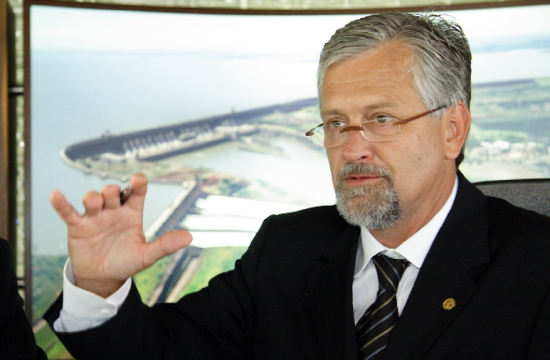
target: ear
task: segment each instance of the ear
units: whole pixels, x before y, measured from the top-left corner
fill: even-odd
[[[458,157],[465,142],[470,128],[471,120],[471,115],[466,105],[461,100],[459,103],[451,108],[449,113],[444,116],[445,123],[443,128],[444,134],[445,158],[452,161]]]

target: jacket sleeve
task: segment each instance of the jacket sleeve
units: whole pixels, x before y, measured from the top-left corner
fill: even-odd
[[[129,358],[137,360],[142,359],[243,359],[252,358],[254,330],[256,321],[255,306],[255,274],[272,218],[268,218],[264,222],[246,253],[236,262],[234,270],[218,275],[211,280],[208,287],[196,293],[184,297],[175,304],[160,304],[149,307],[142,303],[140,296],[134,283],[128,296],[115,317],[98,327],[84,331],[72,333],[57,333],[59,338],[76,359],[116,359]],[[45,314],[45,318],[51,326],[58,317],[63,304],[61,295]]]
[[[18,292],[16,278],[13,261],[12,250],[7,241],[0,238],[0,359],[20,360],[39,359],[46,359],[46,355],[36,344],[33,332],[30,324],[23,309],[23,301]]]

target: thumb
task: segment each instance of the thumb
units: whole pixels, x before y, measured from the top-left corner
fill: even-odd
[[[146,244],[146,250],[144,254],[144,264],[145,268],[149,267],[165,256],[173,253],[189,245],[192,240],[192,236],[187,230],[175,230],[163,234],[155,240]]]

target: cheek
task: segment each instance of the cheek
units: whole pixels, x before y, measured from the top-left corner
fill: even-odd
[[[392,145],[385,148],[385,161],[394,177],[394,182],[398,192],[405,192],[415,184],[422,175],[426,168],[426,165],[430,160],[426,146],[422,139],[409,137],[406,143]]]
[[[408,144],[404,151],[394,154],[394,156],[399,157],[399,161],[395,163],[396,185],[405,191],[417,188],[420,185],[437,175],[441,168],[442,163],[444,159],[444,154],[442,145],[438,138],[429,136],[423,136],[415,139]]]
[[[407,150],[410,163],[408,165],[413,167],[420,166],[425,166],[440,159],[444,156],[443,147],[440,134],[437,130],[437,127],[433,126],[426,129],[419,134],[417,134],[409,139],[409,145]]]
[[[330,167],[332,181],[334,186],[336,186],[338,173],[342,165],[342,161],[341,156],[339,156],[340,152],[339,152],[334,149],[327,149],[326,151],[329,164],[329,169]]]

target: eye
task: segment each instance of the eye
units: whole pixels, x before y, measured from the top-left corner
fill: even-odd
[[[335,128],[333,129],[341,128],[347,125],[343,121],[335,120],[330,120],[326,122],[325,127],[330,128]]]
[[[376,124],[380,124],[380,125],[389,123],[394,120],[395,120],[395,118],[385,115],[378,115],[373,118],[375,119],[369,120]]]

